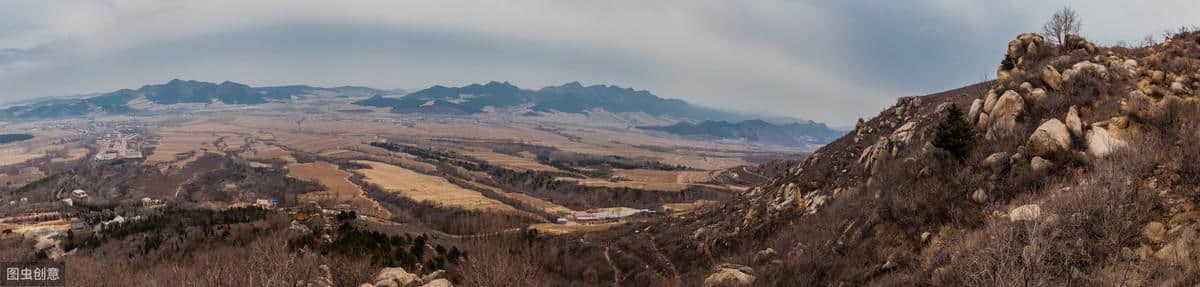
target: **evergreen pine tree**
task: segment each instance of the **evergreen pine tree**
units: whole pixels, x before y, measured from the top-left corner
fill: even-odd
[[[957,105],[951,105],[948,110],[948,113],[945,119],[939,123],[935,132],[935,138],[932,143],[936,147],[946,150],[953,154],[959,159],[963,159],[972,148],[977,134],[975,127],[963,114]]]

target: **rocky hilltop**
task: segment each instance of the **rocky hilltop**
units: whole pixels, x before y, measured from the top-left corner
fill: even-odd
[[[715,284],[754,285],[924,285],[965,286],[992,285],[1089,286],[1104,285],[1195,286],[1200,280],[1200,181],[1200,137],[1195,128],[1200,122],[1200,32],[1180,31],[1161,43],[1139,47],[1100,47],[1075,34],[1059,45],[1051,45],[1036,33],[1021,34],[1011,41],[994,80],[924,97],[907,97],[870,120],[860,121],[851,133],[825,146],[780,177],[747,192],[745,196],[691,218],[664,222],[652,228],[687,239],[659,241],[676,258],[694,258],[695,266],[672,266],[697,273],[694,279]],[[933,144],[938,127],[959,106],[976,132],[969,149],[959,157]]]

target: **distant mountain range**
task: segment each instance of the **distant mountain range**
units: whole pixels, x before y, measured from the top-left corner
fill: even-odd
[[[126,89],[89,96],[46,99],[0,109],[0,119],[32,119],[81,116],[97,114],[129,114],[139,112],[129,104],[136,100],[161,105],[222,103],[229,105],[252,105],[273,102],[287,102],[296,96],[326,93],[338,95],[371,96],[353,103],[364,106],[389,108],[396,113],[472,114],[492,111],[515,112],[530,115],[557,113],[585,113],[598,110],[613,113],[637,113],[678,121],[677,125],[656,127],[641,127],[687,136],[701,136],[725,139],[741,138],[751,141],[780,145],[797,146],[826,143],[842,133],[819,123],[788,118],[746,114],[719,110],[690,104],[682,100],[661,98],[647,91],[608,85],[585,86],[576,82],[534,90],[522,89],[506,82],[493,82],[457,87],[435,86],[405,95],[391,97],[396,91],[351,86],[327,88],[298,85],[266,87],[255,87],[233,82],[214,83],[176,79],[163,84],[143,86],[137,89]]]
[[[661,131],[684,136],[724,139],[743,139],[749,141],[782,146],[800,146],[824,144],[836,139],[845,133],[832,129],[824,124],[811,121],[799,122],[779,125],[760,120],[748,120],[743,122],[732,123],[725,121],[705,121],[697,124],[686,122],[682,122],[668,126],[649,126],[637,127],[641,129]]]
[[[744,139],[748,141],[787,146],[802,146],[827,143],[840,136],[845,132],[832,129],[824,124],[787,118],[773,118],[719,110],[693,105],[681,100],[660,98],[647,91],[606,85],[584,86],[577,82],[534,90],[526,90],[505,82],[492,82],[485,84],[475,84],[459,87],[436,86],[398,97],[375,96],[355,103],[359,105],[390,108],[395,112],[441,113],[468,114],[486,112],[488,108],[501,109],[526,109],[533,113],[542,112],[582,113],[595,109],[618,113],[642,113],[679,119],[680,123],[669,126],[648,126],[639,128],[666,132],[686,136],[725,139]],[[774,124],[761,119],[769,119],[776,122],[791,122],[784,124]]]
[[[329,92],[341,94],[363,94],[372,95],[389,93],[390,91],[351,86],[327,88],[298,85],[266,87],[252,87],[242,84],[228,81],[217,84],[206,82],[174,79],[164,84],[156,85],[146,85],[136,90],[125,89],[84,98],[62,98],[40,101],[25,105],[13,106],[0,110],[0,118],[14,118],[21,119],[78,116],[96,113],[117,114],[124,114],[137,111],[129,107],[129,102],[141,97],[154,104],[166,105],[190,103],[206,103],[219,102],[232,105],[260,104],[275,101],[286,101],[297,95],[311,94],[319,92]]]
[[[598,109],[615,113],[643,113],[654,116],[664,116],[682,119],[703,120],[749,120],[757,117],[692,105],[682,100],[660,98],[647,91],[608,85],[598,85],[584,86],[577,82],[572,82],[559,86],[546,87],[538,90],[526,90],[505,82],[493,82],[485,84],[476,84],[460,87],[435,86],[396,98],[377,96],[355,103],[360,105],[376,107],[388,107],[397,112],[450,113],[470,114],[484,112],[486,108],[502,109],[525,108],[533,112],[543,112],[583,113],[589,110]]]

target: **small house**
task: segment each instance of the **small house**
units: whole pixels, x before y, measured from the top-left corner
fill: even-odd
[[[261,208],[270,208],[274,206],[274,201],[266,199],[257,199],[255,203],[255,205]]]

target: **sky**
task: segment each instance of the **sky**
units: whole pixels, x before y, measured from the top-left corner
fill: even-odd
[[[850,126],[858,118],[870,118],[902,97],[943,91],[992,78],[1009,40],[1022,32],[1037,31],[1056,9],[1069,5],[1081,15],[1083,36],[1101,44],[1138,43],[1148,34],[1161,38],[1163,30],[1199,24],[1200,0],[1130,1],[976,1],[952,0],[876,1],[713,1],[701,0],[671,1],[617,0],[595,1],[370,1],[242,0],[168,1],[126,0],[86,1],[0,0],[0,103],[31,98],[105,92],[180,79],[218,82],[228,80],[258,86],[294,84],[325,86],[356,85],[414,90],[436,85],[454,86],[503,80],[531,90],[573,81],[631,87],[709,107],[814,120],[837,126]]]

